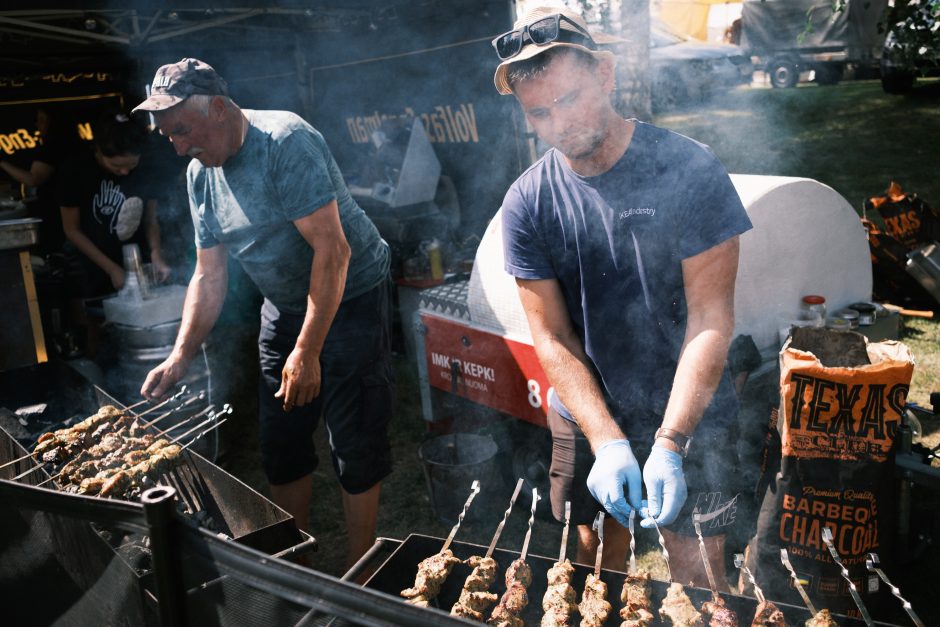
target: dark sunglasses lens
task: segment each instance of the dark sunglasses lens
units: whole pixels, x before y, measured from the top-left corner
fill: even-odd
[[[507,59],[517,55],[521,47],[522,37],[519,32],[512,32],[504,35],[496,40],[496,48],[498,56],[502,59]]]
[[[559,20],[553,16],[539,20],[530,25],[528,29],[529,36],[536,45],[543,45],[554,41],[558,38],[559,28]]]

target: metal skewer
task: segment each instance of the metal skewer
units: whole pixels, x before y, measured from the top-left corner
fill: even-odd
[[[505,511],[503,518],[497,527],[493,537],[485,555],[486,558],[491,557],[496,545],[514,504],[519,494],[523,484],[523,480],[521,477],[517,482],[515,489],[513,493],[508,507]]]
[[[635,539],[635,519],[636,513],[635,509],[631,508],[628,521],[628,527],[630,535],[630,553],[627,573],[631,575],[636,574],[636,563],[635,548],[636,544]]]
[[[693,524],[698,540],[700,553],[703,560],[706,574],[711,591],[712,590],[714,598],[719,598],[719,594],[709,559],[701,530],[700,522],[701,516],[697,508],[693,511]]]
[[[565,561],[570,521],[571,507],[570,501],[565,501],[565,521],[562,535],[561,544],[558,563],[562,563]]]
[[[873,626],[872,620],[860,596],[854,583],[850,577],[849,572],[844,566],[832,540],[833,540],[832,530],[828,527],[822,528],[822,538],[835,562],[840,569],[842,576],[848,584],[850,594],[855,602],[864,621],[869,627]]]
[[[448,549],[454,538],[466,514],[471,503],[480,490],[480,484],[479,480],[473,480],[471,487],[471,492],[460,513],[456,524],[452,528],[442,547],[441,552],[443,552]]]
[[[218,428],[222,424],[227,421],[227,418],[223,418],[199,434],[186,444],[181,447],[180,452],[181,453],[198,440],[210,432]],[[179,439],[176,440],[178,443]]]
[[[669,553],[663,536],[659,527],[654,518],[650,517],[658,536],[658,541],[661,547],[661,551],[666,565],[668,578],[669,582],[672,583],[673,579],[669,562]]]
[[[218,419],[220,416],[232,413],[232,409],[229,404],[224,405],[222,410],[217,413],[211,413],[207,419],[188,430],[183,434],[175,438],[171,439],[171,443],[177,443],[196,432],[207,424]],[[205,432],[212,431],[210,429]]]
[[[187,390],[187,385],[182,385],[179,391],[175,394],[169,397],[145,411],[136,415],[139,417],[149,414],[186,394]],[[135,407],[147,401],[143,401],[132,406]]]
[[[902,597],[899,589],[890,582],[886,575],[878,566],[880,562],[877,553],[869,553],[866,562],[866,568],[870,571],[875,572],[879,577],[889,588],[892,594],[901,601],[903,608],[917,627],[925,627],[924,624],[914,612],[910,603]]]
[[[803,581],[799,579],[791,563],[790,562],[787,550],[785,548],[780,550],[780,558],[782,563],[788,571],[796,589],[810,613],[813,617],[818,613],[815,607],[809,598],[803,586]]]
[[[595,577],[599,579],[601,569],[603,553],[604,537],[604,522],[605,514],[602,509],[596,516],[592,526],[592,529],[596,531],[598,536],[598,544],[596,554],[594,572]]]
[[[148,428],[165,419],[166,418],[182,411],[194,403],[199,402],[205,399],[205,391],[200,391],[199,393],[190,396],[184,400],[178,405],[153,419],[140,425],[144,428]],[[138,418],[151,412],[153,410],[149,410],[138,415]],[[164,404],[176,398],[175,396],[163,402]]]
[[[204,393],[200,392],[201,393],[186,401],[178,407],[141,426],[144,428],[150,427],[157,422],[164,419],[180,409],[197,400],[204,398]],[[178,398],[186,392],[186,385],[183,385],[178,393],[167,399],[158,405],[145,412],[136,415],[137,418],[151,412],[168,403]],[[6,462],[0,465],[0,470],[21,461],[31,457],[34,453],[28,453],[20,457]],[[123,407],[122,411],[128,411],[146,402],[146,400],[130,406]]]
[[[528,522],[528,527],[521,552],[520,559],[524,561],[527,554],[532,531],[534,523],[535,513],[537,504],[540,499],[537,488],[533,488],[532,493],[532,503],[530,516]]]
[[[752,573],[745,563],[744,555],[740,553],[736,553],[734,556],[734,563],[737,568],[743,571],[748,580],[751,584],[753,586],[755,595],[759,603],[765,603],[765,597],[761,588],[757,584],[755,579]]]
[[[41,464],[36,464],[36,465],[27,470],[12,478],[11,481],[16,481],[30,474],[43,467]]]

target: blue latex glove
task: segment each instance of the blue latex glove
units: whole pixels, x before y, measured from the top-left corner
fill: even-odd
[[[596,500],[625,528],[628,524],[631,508],[639,508],[642,495],[642,479],[639,465],[627,440],[619,439],[606,442],[595,452],[595,461],[587,479],[587,487]],[[624,488],[626,484],[629,504],[625,498]]]
[[[668,525],[675,521],[688,495],[686,482],[682,467],[682,457],[677,453],[655,444],[643,469],[643,477],[647,492],[648,504],[644,513],[646,517],[640,523],[643,528],[653,528],[653,518],[658,525]]]

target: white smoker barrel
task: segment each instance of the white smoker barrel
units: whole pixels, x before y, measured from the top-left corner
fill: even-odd
[[[759,348],[777,347],[780,320],[797,316],[802,295],[813,294],[825,295],[830,312],[855,302],[871,300],[872,276],[867,238],[858,216],[849,203],[832,188],[811,179],[749,175],[731,175],[732,180],[754,226],[752,230],[742,235],[735,299],[735,335],[749,334]],[[484,234],[477,252],[468,290],[468,305],[473,323],[519,338],[530,339],[531,335],[516,290],[514,279],[504,272],[501,230],[501,214],[497,212]]]

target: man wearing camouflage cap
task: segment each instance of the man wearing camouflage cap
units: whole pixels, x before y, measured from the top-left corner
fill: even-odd
[[[167,137],[179,155],[192,157],[186,175],[197,248],[196,268],[188,289],[180,331],[171,355],[149,373],[140,392],[147,398],[160,398],[181,378],[220,314],[227,286],[227,254],[237,259],[264,296],[259,343],[261,377],[259,405],[262,460],[274,501],[293,515],[299,528],[306,530],[311,500],[312,472],[318,464],[311,437],[322,412],[328,430],[333,464],[342,487],[351,565],[373,542],[381,481],[392,470],[387,432],[394,395],[390,361],[390,314],[389,249],[350,193],[322,135],[293,112],[240,109],[228,96],[227,84],[210,65],[196,59],[184,59],[157,69],[149,97],[135,109],[152,112],[161,134]]]
[[[692,514],[697,510],[718,580],[724,572],[723,537],[733,523],[740,486],[734,484],[736,401],[725,363],[734,325],[733,298],[738,256],[738,238],[751,224],[725,170],[707,147],[681,136],[617,114],[610,101],[615,81],[613,53],[601,46],[616,39],[590,30],[581,16],[565,8],[535,8],[493,42],[500,60],[493,80],[500,94],[513,94],[539,137],[552,147],[509,188],[500,211],[507,273],[514,275],[541,365],[553,387],[549,399],[553,449],[550,473],[553,513],[561,521],[565,501],[570,501],[579,536],[578,561],[590,564],[597,539],[589,524],[601,507],[611,515],[605,530],[605,565],[622,570],[629,537],[626,527],[633,510],[639,511],[642,527],[661,526],[669,548],[674,580],[707,586],[693,527]]]

